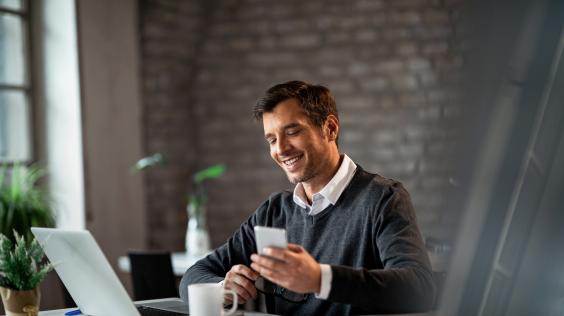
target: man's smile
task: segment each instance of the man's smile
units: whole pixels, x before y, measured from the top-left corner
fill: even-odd
[[[299,154],[301,155],[294,156],[294,157],[283,160],[282,159],[282,163],[287,167],[285,168],[291,171],[296,165],[304,156],[303,154]]]

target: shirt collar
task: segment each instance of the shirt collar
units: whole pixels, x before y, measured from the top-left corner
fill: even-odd
[[[353,177],[357,167],[355,163],[345,154],[343,154],[343,159],[338,170],[331,180],[326,185],[322,190],[314,194],[312,198],[314,199],[319,195],[328,200],[333,205],[336,203],[344,190]],[[294,202],[303,208],[309,207],[302,183],[298,183],[294,189],[293,198]]]

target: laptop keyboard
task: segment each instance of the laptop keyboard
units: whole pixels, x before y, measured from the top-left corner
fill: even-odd
[[[141,306],[136,306],[138,310],[142,316],[185,316],[189,314],[179,312],[167,311],[146,306],[140,305]]]

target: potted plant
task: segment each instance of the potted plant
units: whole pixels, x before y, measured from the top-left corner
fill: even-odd
[[[202,170],[194,174],[193,179],[195,187],[194,192],[189,197],[187,208],[189,219],[186,235],[186,251],[188,255],[197,258],[203,256],[210,251],[210,240],[205,221],[205,214],[207,203],[207,195],[204,184],[205,180],[216,178],[222,175],[225,170],[225,166],[222,164],[218,164]]]
[[[7,316],[30,316],[38,314],[40,299],[39,285],[49,271],[54,267],[49,263],[44,263],[44,254],[40,245],[37,240],[33,238],[29,241],[15,231],[13,233],[15,243],[4,234],[0,234],[0,291],[5,311]]]
[[[189,219],[186,232],[186,237],[185,241],[186,251],[189,256],[197,258],[206,254],[210,249],[210,240],[205,221],[205,214],[207,203],[207,195],[204,184],[206,180],[216,178],[222,175],[225,170],[225,164],[217,164],[196,172],[193,176],[194,190],[188,197],[187,210]],[[136,162],[131,168],[131,172],[140,172],[157,166],[166,165],[166,159],[160,152],[155,154],[145,157]]]
[[[6,165],[0,166],[0,233],[12,238],[12,231],[15,231],[22,235],[29,241],[32,237],[30,227],[53,227],[55,223],[55,219],[54,214],[47,201],[46,194],[36,183],[45,175],[45,170],[36,166],[23,167],[17,163],[10,168]],[[11,172],[10,179],[7,178]]]

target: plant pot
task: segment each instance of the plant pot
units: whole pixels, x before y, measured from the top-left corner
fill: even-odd
[[[38,315],[40,299],[40,292],[39,286],[34,289],[25,291],[20,291],[4,287],[0,287],[0,292],[6,314],[6,316],[34,316]]]
[[[190,218],[187,226],[186,239],[186,251],[189,257],[198,258],[205,256],[210,250],[210,239],[209,234],[205,226],[200,226],[195,218]]]

